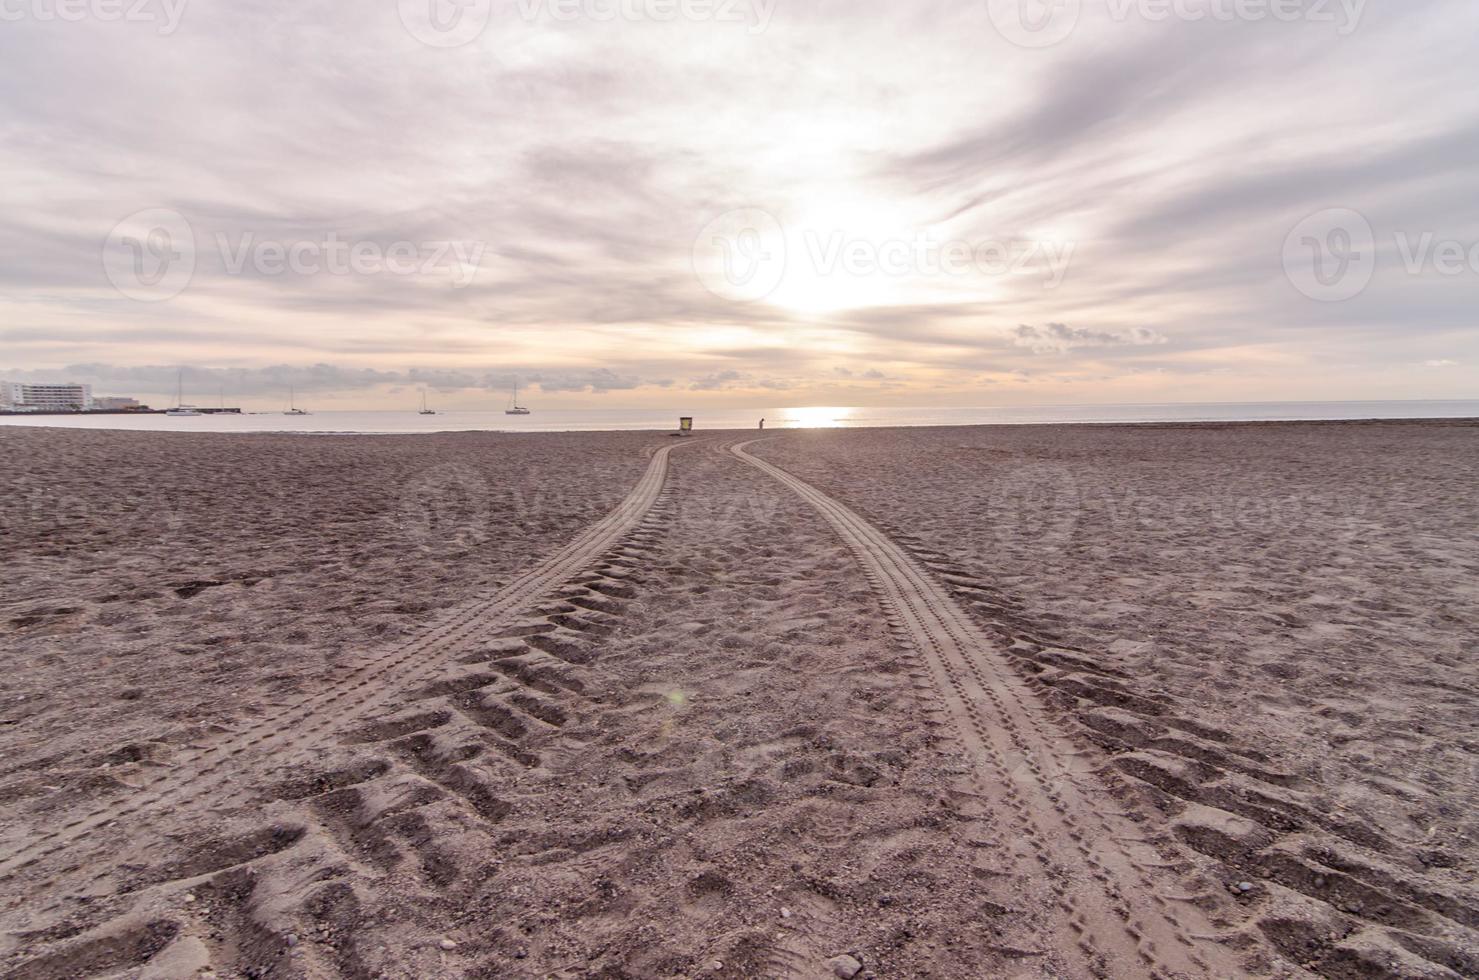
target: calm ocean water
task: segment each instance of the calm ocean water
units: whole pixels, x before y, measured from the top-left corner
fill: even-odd
[[[762,416],[769,428],[864,427],[1014,424],[1452,418],[1479,418],[1479,400],[1455,401],[1286,402],[1080,406],[952,408],[779,407],[744,409],[692,410],[696,429],[754,428]],[[621,409],[617,410],[537,410],[531,416],[508,416],[497,412],[446,412],[424,417],[412,411],[324,411],[305,416],[286,416],[280,413],[170,417],[162,415],[0,416],[0,424],[157,431],[349,433],[380,434],[455,431],[520,431],[675,430],[681,409]]]

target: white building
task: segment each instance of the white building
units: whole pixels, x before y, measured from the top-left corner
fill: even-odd
[[[142,407],[140,402],[134,398],[118,396],[93,396],[92,401],[92,409],[97,410],[115,410],[138,409]]]
[[[90,410],[92,406],[91,386],[82,384],[32,384],[12,382],[0,382],[0,407],[15,411],[75,411]]]

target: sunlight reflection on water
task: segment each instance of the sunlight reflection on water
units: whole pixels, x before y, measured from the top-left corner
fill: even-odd
[[[780,428],[829,428],[846,426],[852,419],[856,410],[848,407],[826,406],[800,407],[784,409],[782,415],[774,420],[773,424]]]

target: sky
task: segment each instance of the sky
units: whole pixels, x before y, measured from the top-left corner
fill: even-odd
[[[276,408],[291,384],[314,409],[400,407],[426,387],[443,408],[501,408],[515,378],[534,407],[816,405],[1001,405],[1479,397],[1479,60],[1473,56],[1479,9],[1471,0],[507,0],[215,0],[0,0],[0,379],[90,381],[98,392],[170,403],[179,377],[194,400]]]

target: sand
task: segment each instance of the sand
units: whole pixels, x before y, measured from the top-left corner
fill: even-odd
[[[1242,916],[1289,959],[1323,975],[1479,976],[1479,892],[1472,877],[1479,860],[1479,523],[1479,426],[1460,422],[1183,426],[990,428],[797,434],[757,451],[852,505],[916,553],[1106,754],[1117,772],[1146,794],[1211,876],[1255,885],[1239,897]]]
[[[1474,892],[1479,554],[1473,497],[1479,426],[1438,424],[967,428],[747,434],[309,437],[2,430],[6,572],[0,741],[0,972],[17,976],[524,977],[984,976],[1458,976],[1479,974]]]

